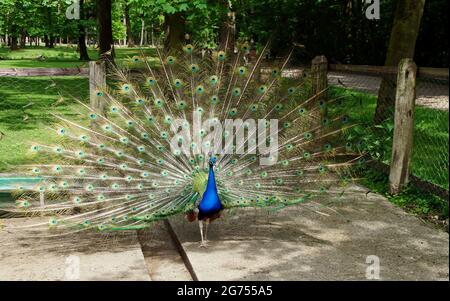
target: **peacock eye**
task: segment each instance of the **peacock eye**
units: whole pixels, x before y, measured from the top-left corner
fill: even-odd
[[[217,76],[211,76],[210,79],[210,83],[211,85],[215,85],[218,81],[218,80]]]
[[[204,91],[204,87],[200,85],[200,87],[199,85],[196,89],[197,94],[202,94]]]
[[[194,73],[198,72],[199,70],[199,66],[195,64],[192,64],[190,67],[191,72]]]
[[[211,103],[213,104],[217,104],[218,102],[218,96],[215,95],[211,97]]]
[[[218,54],[218,60],[220,61],[224,61],[225,59],[225,53],[222,51],[221,50]]]
[[[170,65],[174,64],[175,60],[176,59],[172,56],[168,56],[166,60],[169,65]]]
[[[184,49],[187,53],[191,54],[193,52],[193,48],[195,48],[190,44],[189,44],[185,46]]]
[[[122,91],[126,92],[130,91],[131,88],[129,84],[125,84],[123,85],[122,86]]]

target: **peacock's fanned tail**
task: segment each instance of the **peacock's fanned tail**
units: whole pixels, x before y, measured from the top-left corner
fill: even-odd
[[[59,135],[59,144],[32,143],[31,151],[38,154],[46,164],[18,167],[23,172],[43,180],[30,191],[18,186],[15,212],[48,216],[46,223],[30,225],[34,228],[67,228],[72,230],[97,229],[102,231],[146,228],[151,222],[176,214],[192,211],[203,193],[207,179],[209,157],[216,156],[217,162],[215,170],[218,190],[224,208],[245,206],[262,207],[273,206],[277,208],[306,202],[322,195],[338,195],[342,185],[351,178],[349,168],[358,161],[360,154],[352,148],[351,140],[346,133],[353,125],[341,107],[345,99],[325,99],[326,90],[312,96],[311,83],[306,77],[298,79],[285,78],[283,74],[288,65],[290,54],[276,68],[262,66],[267,46],[262,49],[257,57],[251,57],[248,46],[244,44],[235,55],[221,50],[204,54],[187,44],[181,52],[163,53],[156,48],[156,59],[140,55],[131,58],[125,67],[114,67],[107,86],[99,87],[96,95],[104,104],[104,112],[95,110],[82,101],[76,99],[81,109],[75,117],[53,116],[60,121],[56,128],[49,130],[49,135]],[[244,143],[236,144],[228,138],[238,132],[226,127],[226,120],[244,120],[238,127],[244,134]],[[275,132],[278,145],[271,153],[261,153],[260,144],[271,145],[273,137],[268,135],[272,120],[277,120],[278,128]],[[196,117],[208,121],[195,130]],[[184,147],[174,150],[170,143],[175,140]],[[265,120],[263,132],[258,128],[259,120]],[[214,148],[216,141],[223,141],[221,150]],[[45,194],[45,206],[39,202],[39,196]],[[180,132],[189,133],[191,137],[179,136]],[[224,131],[215,132],[219,124]],[[267,164],[261,164],[263,158]]]

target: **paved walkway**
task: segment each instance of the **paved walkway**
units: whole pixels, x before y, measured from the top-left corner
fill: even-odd
[[[54,237],[24,236],[2,230],[0,234],[0,280],[150,280],[146,267],[144,258],[135,232],[128,232],[109,234],[89,233],[85,232],[69,235]],[[24,225],[31,222],[36,223],[37,218],[17,218],[15,219],[0,219],[0,223],[6,226],[15,226]]]
[[[417,83],[417,93],[416,104],[419,105],[441,110],[449,111],[449,88],[448,83],[444,83],[443,81],[433,80],[423,80],[419,79]],[[378,95],[378,91],[381,83],[381,76],[366,75],[342,72],[329,72],[328,75],[329,84],[343,87]]]
[[[199,248],[199,234],[198,225],[189,223],[182,217],[171,218],[171,223],[188,257],[199,280],[366,280],[367,258],[371,255],[378,256],[380,263],[380,280],[449,280],[449,234],[425,224],[415,217],[406,213],[381,196],[370,193],[366,196],[367,190],[354,185],[341,202],[334,203],[329,210],[318,204],[296,206],[273,212],[265,210],[248,208],[226,213],[224,217],[214,222],[209,229],[210,246],[206,249]]]
[[[449,237],[447,233],[433,227],[406,213],[381,196],[367,192],[364,188],[353,186],[342,199],[326,207],[317,203],[291,207],[276,211],[248,208],[228,211],[210,226],[208,233],[210,244],[208,249],[199,248],[199,232],[197,223],[188,223],[183,216],[172,217],[170,222],[192,267],[194,276],[200,280],[366,280],[369,256],[374,255],[378,257],[380,265],[380,280],[449,280]],[[55,238],[22,237],[5,231],[6,228],[0,231],[0,280],[73,280],[73,276],[80,280],[193,280],[163,222],[159,222],[147,231],[117,233],[106,235],[95,233],[85,233]],[[32,222],[26,218],[14,219],[0,219],[0,223],[17,225]],[[80,268],[79,275],[70,274],[78,260]]]

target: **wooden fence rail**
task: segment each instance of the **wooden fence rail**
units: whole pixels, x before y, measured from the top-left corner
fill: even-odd
[[[0,76],[15,76],[20,77],[41,76],[89,76],[89,68],[0,68]]]

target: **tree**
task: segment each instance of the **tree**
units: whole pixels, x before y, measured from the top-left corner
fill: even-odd
[[[125,0],[124,9],[124,14],[126,29],[127,43],[128,47],[134,47],[135,45],[131,27],[130,14],[130,5],[127,0],[126,2]]]
[[[177,12],[173,14],[167,14],[165,17],[165,26],[166,38],[164,44],[165,49],[181,49],[184,43],[184,36],[186,32],[185,27],[185,15],[181,12]]]
[[[415,48],[424,8],[425,0],[398,0],[395,16],[386,57],[385,66],[397,66],[402,58],[414,58]],[[389,75],[383,77],[379,92],[374,122],[379,123],[392,116],[394,110],[395,100],[395,93],[396,87],[395,76]]]
[[[111,19],[112,4],[111,0],[96,0],[96,4],[98,24],[99,30],[98,34],[99,48],[99,52],[104,59],[112,61],[114,56],[113,38],[112,29],[112,17]]]
[[[80,0],[79,3],[80,15],[80,19],[78,22],[78,46],[80,54],[80,60],[84,61],[88,61],[90,60],[87,49],[86,42],[86,30],[84,24],[85,15],[84,12],[84,0]]]
[[[49,48],[53,48],[54,46],[55,36],[54,38],[53,31],[54,31],[53,24],[52,3],[50,2],[49,1],[48,5],[43,8],[45,12],[44,14],[46,18],[47,22],[46,35],[45,33],[44,39],[45,43],[45,47]]]
[[[235,38],[236,33],[235,18],[235,13],[232,9],[232,4],[230,0],[223,0],[219,1],[222,6],[219,28],[219,44],[224,48],[226,44],[228,49],[232,52],[234,52],[235,46]]]

